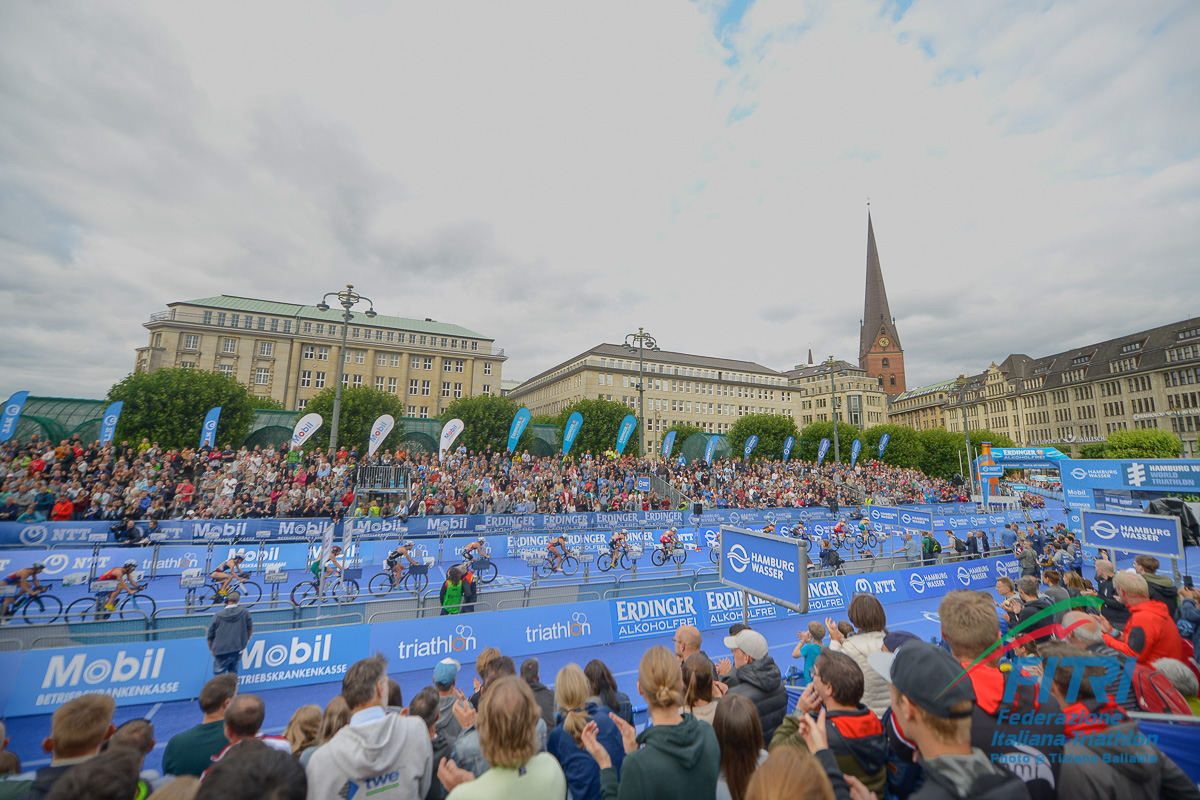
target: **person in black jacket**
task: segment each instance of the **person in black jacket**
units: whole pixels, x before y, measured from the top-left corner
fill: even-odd
[[[1037,578],[1032,576],[1023,576],[1017,583],[1019,602],[1006,604],[1008,617],[1009,630],[1029,619],[1039,612],[1051,606],[1050,602],[1046,599],[1039,596],[1039,582]],[[1022,629],[1023,634],[1035,630],[1053,624],[1055,620],[1051,616],[1032,624],[1028,629]],[[1048,640],[1052,637],[1047,634],[1034,639],[1034,644],[1040,644]]]
[[[762,724],[764,740],[768,742],[786,714],[788,699],[779,668],[769,654],[766,639],[756,631],[746,629],[724,639],[725,646],[731,649],[732,661],[737,682],[729,691],[746,697],[754,703]]]
[[[1115,629],[1122,630],[1128,621],[1129,617],[1129,609],[1118,597],[1113,583],[1115,572],[1113,563],[1105,559],[1095,561],[1095,575],[1096,591],[1093,593],[1105,602],[1101,609],[1101,613],[1112,625]]]

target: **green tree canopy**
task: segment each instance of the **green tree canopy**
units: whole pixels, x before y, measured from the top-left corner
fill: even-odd
[[[583,423],[571,451],[575,455],[589,452],[595,455],[602,455],[606,450],[615,449],[620,425],[625,416],[633,412],[629,407],[621,403],[600,399],[578,401],[562,410],[554,422],[561,430],[565,430],[566,423],[572,413],[577,411],[583,416]],[[625,451],[626,455],[637,454],[637,441],[640,431],[635,427]]]
[[[484,452],[490,446],[493,452],[505,452],[510,428],[513,420],[520,407],[509,398],[489,395],[479,395],[455,400],[443,412],[440,418],[443,423],[455,418],[461,419],[465,425],[454,446],[462,443],[469,451]],[[531,420],[517,443],[517,453],[531,447],[534,439]]]
[[[829,437],[831,444],[826,460],[831,462],[835,460],[833,448],[833,423],[829,421],[811,423],[803,429],[798,436],[793,458],[816,462],[821,439]],[[857,427],[844,422],[838,421],[838,443],[841,454],[841,461],[849,462],[854,439],[859,437],[862,433]]]
[[[878,445],[884,433],[890,434],[889,441],[881,460],[886,464],[908,469],[920,467],[923,449],[920,432],[912,428],[890,424],[873,427],[862,432],[863,451],[859,458],[860,462],[879,458]]]
[[[397,424],[380,445],[379,450],[390,449],[394,450],[399,446],[404,433],[402,418],[404,411],[401,401],[393,394],[367,387],[349,387],[342,390],[341,411],[337,445],[348,449],[356,446],[364,453],[368,445],[371,426],[380,415],[389,414],[395,418]],[[302,447],[306,450],[323,450],[329,447],[336,387],[328,387],[310,400],[304,410],[297,413],[297,420],[309,413],[319,413],[324,421],[322,425]]]
[[[926,475],[948,479],[957,474],[966,475],[966,461],[969,457],[967,453],[963,434],[949,432],[940,428],[935,428],[918,432],[921,448],[919,467]]]
[[[246,387],[231,376],[189,368],[169,368],[148,372],[132,373],[109,390],[108,400],[125,402],[115,433],[115,441],[129,440],[138,443],[143,437],[168,448],[199,446],[203,418],[212,407],[222,406],[216,437],[217,445],[241,446],[254,418],[254,402]]]
[[[1182,445],[1178,437],[1166,431],[1157,429],[1117,430],[1107,436],[1104,445],[1104,457],[1116,459],[1147,458],[1178,458],[1182,452]]]
[[[797,436],[798,432],[794,420],[790,417],[768,414],[749,414],[739,418],[726,433],[733,457],[740,458],[744,452],[745,442],[753,435],[757,435],[759,440],[754,450],[750,455],[750,460],[767,459],[781,459],[784,442],[788,436]]]
[[[283,403],[269,396],[263,396],[251,395],[252,402],[255,409],[274,410],[286,410]]]

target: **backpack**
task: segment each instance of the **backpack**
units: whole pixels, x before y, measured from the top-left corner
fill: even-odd
[[[932,545],[931,550],[932,553],[937,554],[942,552],[942,547],[940,543],[935,539],[931,538]]]
[[[1165,675],[1149,667],[1139,664],[1134,673],[1131,687],[1137,699],[1140,710],[1149,713],[1168,714],[1192,716],[1191,710],[1185,699]]]

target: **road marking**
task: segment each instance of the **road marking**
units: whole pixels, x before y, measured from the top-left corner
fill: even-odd
[[[149,721],[162,706],[163,705],[161,702],[154,704],[147,714],[145,715],[144,719]]]

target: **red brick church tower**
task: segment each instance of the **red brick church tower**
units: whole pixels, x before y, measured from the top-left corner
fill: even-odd
[[[859,364],[871,377],[876,377],[890,398],[906,391],[903,351],[889,307],[871,220],[868,212],[867,253],[864,315],[861,323]]]

